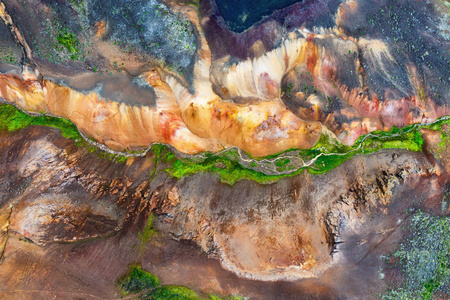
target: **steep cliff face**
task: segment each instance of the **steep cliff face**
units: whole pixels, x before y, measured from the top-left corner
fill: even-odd
[[[397,244],[409,235],[405,227],[419,210],[443,217],[449,215],[450,163],[448,118],[426,126],[404,126],[429,123],[449,114],[450,80],[447,6],[439,1],[302,1],[270,14],[240,33],[229,30],[214,1],[202,1],[195,6],[184,1],[125,1],[120,6],[113,1],[25,1],[0,0],[0,100],[29,113],[38,121],[8,106],[15,118],[0,121],[0,281],[0,298],[119,298],[114,282],[136,261],[162,278],[163,283],[187,285],[202,293],[239,294],[256,299],[288,299],[302,295],[307,299],[363,299],[387,289],[384,255],[394,252]],[[32,124],[71,128],[76,140],[65,139],[57,129]],[[68,119],[55,126],[50,115]],[[364,134],[369,134],[351,147]]]
[[[342,142],[351,145],[362,135],[377,130],[387,130],[391,127],[430,122],[449,113],[448,40],[440,29],[441,6],[438,1],[415,17],[405,13],[404,5],[373,4],[386,14],[367,7],[366,2],[322,3],[329,6],[334,24],[308,22],[306,27],[292,27],[288,30],[267,29],[282,39],[266,50],[263,40],[254,40],[252,33],[258,34],[257,26],[241,36],[242,40],[252,40],[258,55],[247,57],[215,57],[215,48],[210,48],[212,23],[200,24],[198,12],[192,6],[164,5],[144,18],[129,2],[123,9],[114,6],[107,14],[99,1],[87,1],[80,5],[68,4],[57,6],[33,0],[29,7],[21,7],[8,0],[1,13],[25,53],[23,75],[2,74],[0,83],[1,97],[27,111],[51,114],[67,118],[74,122],[84,134],[115,150],[141,150],[156,142],[169,143],[182,152],[191,154],[203,151],[216,151],[234,145],[255,156],[275,154],[291,148],[311,148],[318,140],[324,126],[333,131]],[[21,33],[18,28],[32,28],[26,18],[10,18],[9,10],[16,15],[49,14],[50,36],[42,37],[54,42],[58,51],[72,53],[71,60],[66,58],[43,60],[39,43],[32,43],[29,32]],[[138,94],[112,92],[111,81],[93,77],[95,71],[116,78],[123,86],[139,83],[144,89]],[[174,48],[184,67],[175,73],[169,65],[175,55],[167,50],[175,37],[187,45],[185,50]],[[142,34],[137,34],[123,14],[125,9],[141,28]],[[154,48],[151,32],[161,35],[166,32],[160,49]],[[158,28],[161,16],[174,24],[172,29]],[[116,42],[125,27],[132,33],[128,40]],[[97,81],[96,88],[82,89],[82,80]],[[66,27],[60,23],[70,13],[78,16]],[[212,9],[203,11],[206,21],[217,13]],[[288,17],[283,16],[271,21],[284,23]],[[146,6],[153,7],[156,2],[144,1]],[[64,65],[73,68],[72,75],[70,69],[58,70]],[[377,33],[378,25],[386,37]],[[170,32],[182,28],[184,33]],[[303,4],[312,9],[316,4]],[[365,23],[367,28],[357,31]],[[217,40],[226,39],[218,35]]]

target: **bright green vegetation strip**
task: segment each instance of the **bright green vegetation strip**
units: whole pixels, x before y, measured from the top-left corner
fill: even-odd
[[[132,265],[127,273],[117,281],[117,287],[121,292],[124,297],[131,294],[137,294],[135,299],[150,300],[168,299],[187,300],[199,300],[203,299],[218,300],[243,300],[244,298],[237,296],[233,296],[225,298],[215,295],[200,296],[195,292],[189,288],[183,286],[171,285],[162,285],[158,277],[144,270],[138,265]]]
[[[232,185],[237,181],[241,179],[248,179],[264,183],[275,181],[285,176],[271,176],[243,167],[238,161],[227,158],[225,155],[208,155],[209,157],[200,162],[188,159],[177,159],[173,153],[164,145],[152,145],[152,150],[156,155],[155,161],[162,161],[165,163],[171,165],[165,170],[171,175],[177,178],[195,174],[200,172],[204,172],[208,171],[219,175],[222,182]]]
[[[41,115],[43,116],[31,116],[21,111],[12,105],[4,104],[0,104],[0,130],[15,131],[33,125],[38,125],[58,128],[63,136],[66,138],[75,140],[77,145],[86,149],[90,153],[94,153],[100,157],[109,159],[110,160],[118,162],[124,162],[127,158],[127,157],[116,155],[103,151],[85,141],[74,124],[67,119]]]
[[[200,156],[193,156],[189,158],[177,158],[166,145],[154,144],[151,149],[155,156],[156,164],[164,163],[167,172],[177,178],[207,171],[218,175],[222,182],[232,185],[243,178],[263,183],[271,183],[285,177],[298,175],[306,169],[313,174],[323,174],[333,169],[358,154],[368,154],[384,149],[406,149],[412,151],[422,151],[423,138],[419,130],[423,128],[434,130],[440,130],[443,143],[449,142],[448,132],[441,129],[443,125],[450,126],[450,119],[443,118],[429,125],[413,125],[402,128],[393,128],[387,132],[379,131],[360,137],[353,146],[346,146],[324,134],[313,148],[305,150],[291,149],[282,153],[261,158],[253,158],[249,155],[245,154],[251,161],[245,166],[240,159],[240,155],[237,149],[230,149],[216,154],[208,152]],[[100,155],[118,162],[126,161],[126,156],[115,155],[99,150],[85,141],[79,133],[75,125],[66,119],[44,116],[30,116],[10,105],[2,104],[0,108],[0,129],[11,131],[23,128],[30,125],[41,125],[55,127],[60,129],[64,137],[74,139],[78,145],[87,147],[89,152],[96,152]],[[268,175],[257,168],[267,160],[276,160],[273,164],[274,170],[278,173]],[[314,162],[306,166],[291,162],[300,158],[307,162],[315,158]],[[295,157],[288,153],[295,151]]]
[[[411,234],[410,238],[406,241],[400,244],[399,248],[388,261],[396,262],[401,272],[402,282],[399,286],[392,287],[382,295],[380,295],[382,299],[388,300],[407,299],[431,299],[434,295],[438,300],[440,292],[445,295],[450,293],[450,217],[435,217],[423,212],[420,212],[413,216],[410,226]]]
[[[58,128],[61,132],[64,137],[73,139],[80,142],[82,138],[76,126],[71,122],[65,119],[45,116],[31,116],[24,113],[11,105],[1,104],[0,107],[0,130],[4,130],[13,131],[17,130],[33,125],[40,125]]]
[[[202,161],[195,161],[187,159],[177,159],[173,156],[166,156],[165,159],[171,162],[172,166],[167,171],[173,176],[179,178],[201,172],[208,171],[219,175],[222,182],[232,185],[239,180],[244,179],[254,180],[260,183],[272,183],[284,177],[299,175],[306,168],[311,174],[323,174],[333,169],[358,154],[367,154],[386,149],[406,149],[412,151],[421,151],[423,142],[423,138],[419,130],[422,128],[437,130],[445,123],[450,125],[450,120],[442,119],[430,125],[414,125],[401,128],[394,127],[389,131],[385,132],[381,131],[372,133],[368,135],[360,137],[353,146],[348,146],[330,140],[327,135],[322,135],[318,142],[313,148],[305,150],[299,150],[298,155],[306,162],[316,157],[317,158],[313,164],[303,167],[294,165],[290,167],[289,157],[279,159],[275,164],[278,171],[286,174],[274,175],[267,175],[261,172],[242,166],[237,157],[239,155],[235,149],[230,150],[217,155],[211,153],[204,155],[207,157]],[[264,159],[274,159],[283,154],[278,154],[265,157]],[[160,148],[165,146],[157,145],[157,152],[163,152]],[[257,165],[256,161],[263,160],[255,157],[255,168]],[[288,150],[285,154],[293,150]]]

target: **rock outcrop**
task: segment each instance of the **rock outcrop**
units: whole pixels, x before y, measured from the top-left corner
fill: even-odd
[[[30,25],[23,19],[13,20],[8,13],[8,4],[2,10],[2,17],[9,26],[24,51],[24,68],[21,75],[0,74],[0,96],[24,110],[35,113],[44,113],[68,118],[77,125],[81,132],[115,150],[141,150],[156,142],[169,143],[182,152],[191,154],[203,151],[216,151],[234,145],[255,156],[265,156],[293,148],[310,148],[316,143],[324,126],[334,132],[340,140],[352,145],[358,137],[369,132],[418,123],[427,123],[449,113],[448,103],[450,95],[444,87],[449,85],[448,54],[444,49],[450,44],[440,32],[429,30],[439,25],[424,20],[433,12],[427,10],[415,19],[404,13],[400,6],[389,9],[398,19],[386,20],[394,28],[400,26],[400,15],[407,19],[411,27],[411,33],[405,34],[402,49],[390,40],[385,41],[376,34],[369,18],[361,9],[367,6],[356,1],[341,4],[335,13],[335,27],[316,28],[312,30],[303,27],[293,28],[288,32],[281,32],[282,39],[277,45],[255,57],[240,59],[231,56],[215,58],[209,46],[210,40],[204,33],[204,25],[207,32],[211,24],[200,24],[198,12],[191,6],[172,5],[172,10],[195,29],[196,42],[195,58],[185,72],[175,73],[155,61],[147,51],[138,47],[135,51],[146,56],[134,59],[129,68],[119,66],[117,62],[130,60],[113,41],[118,29],[110,27],[120,25],[120,18],[104,16],[100,13],[88,14],[71,6],[58,8],[33,0],[37,10],[53,10],[52,19],[55,27],[70,9],[78,18],[73,25],[88,26],[80,39],[91,41],[91,48],[86,55],[85,65],[77,61],[77,71],[72,75],[67,71],[48,71],[50,64],[40,60],[24,34],[19,31],[17,24],[23,29]],[[92,61],[114,71],[117,78],[125,76],[118,71],[127,72],[148,90],[148,102],[133,106],[133,97],[104,92],[109,89],[99,79],[100,90],[76,90],[76,77],[89,79],[94,69],[87,64]],[[348,16],[359,14],[358,21],[370,23],[369,30],[365,35],[354,30]],[[74,52],[61,36],[66,36],[74,44],[77,36],[63,28],[58,37],[63,46]],[[8,1],[12,12],[26,14],[32,8],[22,8]],[[106,46],[111,47],[104,60],[95,60],[94,53],[102,53]],[[100,9],[97,2],[86,1],[86,9]],[[376,14],[374,21],[383,25],[385,16]],[[82,18],[94,18],[92,28]],[[428,42],[422,37],[431,35],[434,39]],[[423,22],[428,22],[425,29],[419,28]],[[142,21],[147,31],[150,25]],[[139,14],[130,8],[130,14]],[[146,34],[142,43],[148,43]],[[418,54],[417,47],[425,52]],[[421,38],[415,40],[413,33]],[[56,79],[69,85],[58,83]],[[165,5],[168,14],[172,14]]]

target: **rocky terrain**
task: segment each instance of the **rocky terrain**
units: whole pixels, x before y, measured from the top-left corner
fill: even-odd
[[[5,299],[199,299],[242,297],[253,299],[386,299],[412,298],[441,299],[450,295],[450,269],[447,257],[450,185],[449,106],[450,100],[449,5],[441,1],[303,1],[277,8],[274,12],[236,8],[236,15],[248,14],[253,22],[230,18],[222,1],[125,1],[119,6],[112,1],[90,0],[71,1],[5,0],[0,2],[0,179],[0,298]]]
[[[235,38],[242,42],[251,41],[252,45],[240,44],[234,47],[247,53],[222,52],[214,44],[237,34],[215,33],[213,17],[217,18],[213,4],[187,5],[146,3],[142,12],[129,3],[120,8],[105,6],[97,1],[89,1],[49,4],[36,0],[25,6],[14,1],[2,3],[2,16],[23,52],[24,71],[3,74],[0,81],[1,97],[29,112],[50,114],[67,118],[76,124],[81,132],[114,150],[141,150],[156,142],[169,143],[182,152],[190,153],[236,146],[256,156],[275,154],[291,148],[310,148],[317,142],[323,127],[330,129],[343,143],[352,144],[363,134],[377,130],[387,130],[392,127],[432,121],[449,113],[449,43],[445,19],[447,7],[440,1],[414,16],[410,16],[406,4],[389,5],[389,11],[369,9],[365,1],[343,2],[328,13],[335,26],[310,23],[306,27],[268,28],[263,37],[276,36],[271,45],[265,46],[263,40],[253,40],[252,31],[257,37],[260,26],[270,26],[274,21],[267,20]],[[166,49],[177,38],[177,47],[171,49],[177,53],[180,66],[172,65],[175,55]],[[159,28],[162,20],[173,23],[172,27]],[[114,89],[114,83],[117,87],[135,85],[140,87]],[[284,15],[279,26],[285,26],[288,17]],[[118,41],[119,34],[126,35],[129,40]],[[103,84],[97,73],[109,78]],[[155,39],[161,40],[161,46],[155,46]],[[432,23],[427,16],[435,16]],[[47,24],[40,18],[48,17]]]
[[[123,273],[130,262],[141,261],[152,270],[159,270],[169,263],[174,274],[181,267],[187,273],[175,275],[165,270],[164,277],[178,284],[191,284],[199,291],[231,292],[219,286],[231,281],[234,291],[258,298],[258,282],[280,280],[295,283],[291,290],[321,295],[348,296],[349,292],[361,298],[368,292],[379,292],[384,284],[377,276],[382,264],[379,254],[392,251],[396,241],[405,233],[401,226],[408,220],[407,210],[422,209],[443,215],[442,202],[448,192],[448,147],[437,161],[428,151],[415,153],[402,150],[387,150],[364,156],[359,156],[323,175],[312,175],[307,172],[266,185],[244,180],[230,186],[220,182],[219,178],[208,173],[191,176],[178,180],[161,171],[165,165],[156,165],[154,156],[128,159],[124,162],[114,162],[78,147],[71,140],[63,139],[56,129],[32,126],[15,133],[1,133],[2,173],[1,191],[2,249],[2,293],[14,297],[17,293],[26,297],[45,297],[49,295],[77,297],[114,297],[114,280]],[[142,247],[138,232],[142,231],[151,212],[157,216],[155,224],[160,234]],[[360,272],[364,275],[360,280],[372,280],[374,285],[362,290],[344,281]],[[245,278],[257,280],[251,284],[224,273],[216,263],[201,256],[201,252],[220,261],[221,267]],[[198,272],[216,283],[193,282],[190,275]],[[195,256],[186,261],[169,261],[179,251],[187,251],[184,255]],[[193,241],[200,248],[184,245],[185,241]],[[338,271],[343,281],[335,282]],[[171,240],[180,241],[182,245],[176,246]],[[160,258],[151,257],[156,252]],[[429,140],[433,133],[427,133]],[[310,278],[307,285],[304,278]]]

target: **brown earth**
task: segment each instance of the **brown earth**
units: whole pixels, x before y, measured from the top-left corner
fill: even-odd
[[[7,298],[59,297],[112,298],[119,297],[113,283],[123,274],[130,263],[141,262],[144,268],[158,275],[165,283],[187,285],[199,292],[234,293],[257,299],[296,299],[300,292],[303,299],[360,298],[382,291],[385,283],[378,277],[382,263],[380,256],[392,250],[403,234],[402,225],[408,218],[407,210],[422,208],[441,213],[443,195],[448,185],[447,178],[441,166],[423,154],[400,150],[392,150],[356,157],[324,175],[314,176],[306,172],[296,177],[283,179],[276,184],[264,185],[244,180],[238,182],[232,187],[220,182],[218,178],[208,173],[195,175],[178,180],[171,178],[164,172],[156,172],[157,176],[148,180],[155,167],[152,157],[130,158],[124,163],[115,163],[76,147],[73,141],[64,139],[55,129],[33,126],[14,133],[0,133],[1,173],[0,205],[3,253],[0,268],[0,285],[6,287],[2,292]],[[137,233],[142,229],[151,210],[158,216],[155,224],[160,234],[143,247]],[[362,288],[358,285],[364,281],[372,282]]]

